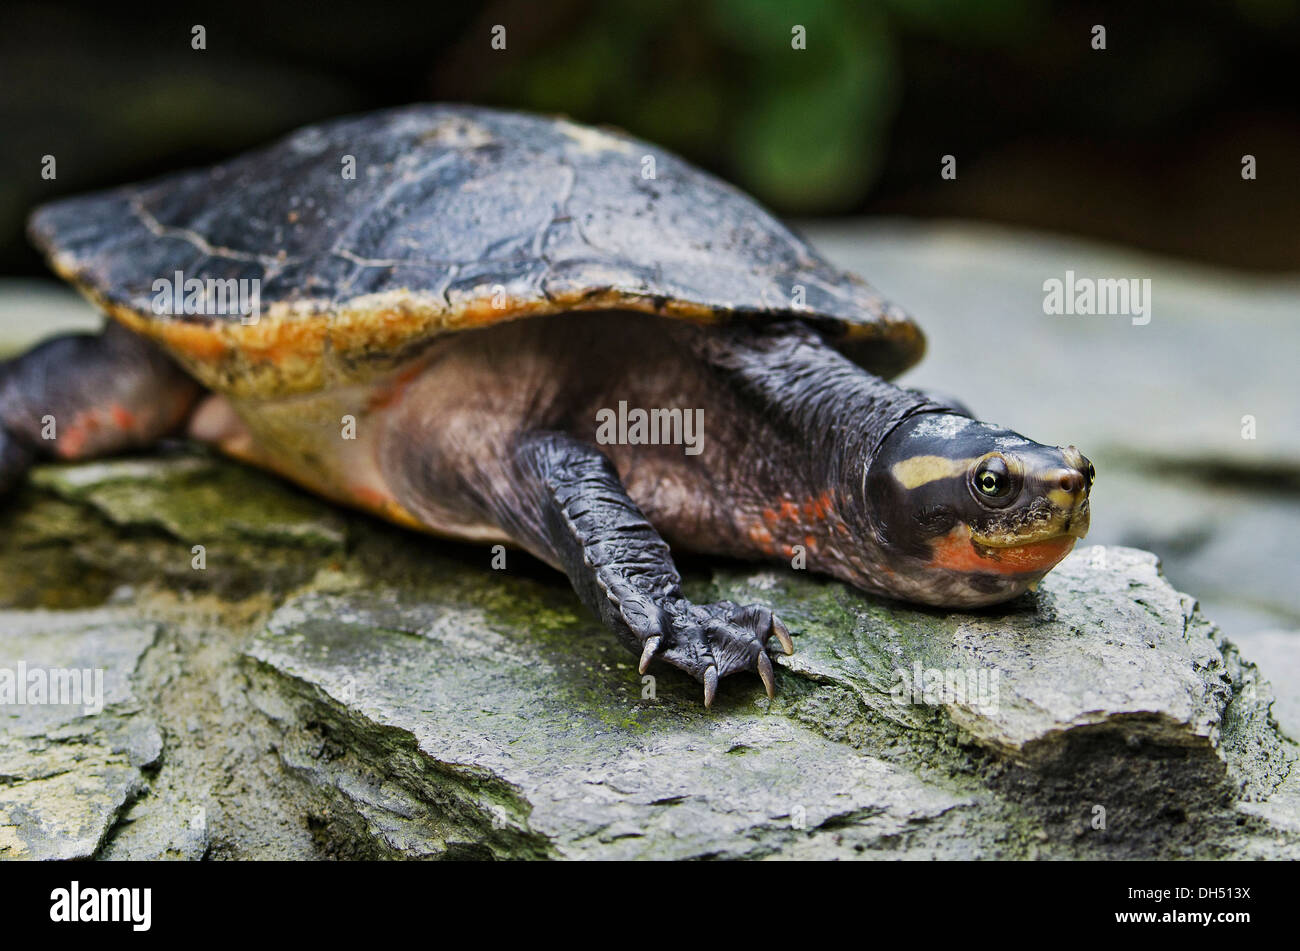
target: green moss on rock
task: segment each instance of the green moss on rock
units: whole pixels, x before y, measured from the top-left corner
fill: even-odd
[[[1300,854],[1300,805],[1293,749],[1269,716],[1270,691],[1257,670],[1164,579],[1151,555],[1127,549],[1086,549],[1064,562],[1035,593],[997,611],[958,615],[891,604],[804,573],[729,565],[693,571],[686,584],[692,598],[766,603],[795,631],[796,654],[777,658],[778,698],[768,701],[756,676],[727,677],[706,713],[697,683],[663,664],[640,677],[633,657],[582,608],[561,576],[514,551],[496,572],[487,549],[438,541],[333,508],[262,474],[189,450],[165,456],[43,468],[0,520],[0,603],[24,609],[0,615],[0,666],[17,655],[55,660],[77,644],[130,688],[108,715],[45,724],[40,710],[5,710],[0,744],[0,849],[13,854],[76,857],[863,857],[1129,857]],[[193,568],[192,546],[203,545],[207,568]]]

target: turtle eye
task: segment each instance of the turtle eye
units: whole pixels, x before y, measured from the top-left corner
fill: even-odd
[[[1005,460],[1001,456],[993,455],[982,461],[973,473],[972,484],[981,500],[993,503],[1005,502],[1011,497],[1013,490],[1013,480]]]

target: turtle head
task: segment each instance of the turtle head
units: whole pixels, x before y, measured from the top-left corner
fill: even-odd
[[[1096,470],[1075,447],[1052,447],[1033,442],[1019,434],[952,413],[926,413],[907,419],[885,438],[865,474],[864,489],[871,532],[900,568],[891,581],[901,597],[937,605],[967,607],[996,603],[1018,595],[1038,581],[1068,554],[1089,527],[1089,495]]]

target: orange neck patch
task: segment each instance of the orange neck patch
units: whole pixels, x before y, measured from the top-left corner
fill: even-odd
[[[959,525],[950,532],[934,541],[931,565],[959,572],[978,572],[1010,575],[1045,572],[1061,561],[1075,545],[1076,538],[1068,535],[1016,547],[996,548],[977,545],[970,536],[970,529],[964,525]]]

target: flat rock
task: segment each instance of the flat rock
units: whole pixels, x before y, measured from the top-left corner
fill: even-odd
[[[605,637],[582,622],[538,636],[490,620],[478,606],[356,591],[346,595],[310,595],[284,606],[248,650],[259,709],[285,726],[285,765],[364,823],[377,843],[398,852],[509,857],[521,854],[613,858],[755,857],[775,853],[810,830],[835,830],[853,824],[856,844],[869,847],[942,815],[963,799],[874,757],[826,740],[807,727],[765,711],[746,683],[717,716],[705,715],[694,697],[645,698],[631,658],[619,656]]]
[[[1295,753],[1270,720],[1268,689],[1186,598],[1162,580],[1152,555],[1131,550],[1092,548],[1072,557],[1010,613],[977,617],[916,611],[868,599],[837,585],[760,571],[721,576],[715,593],[771,605],[800,631],[793,657],[782,657],[779,700],[770,704],[752,679],[731,678],[710,714],[699,708],[698,685],[670,673],[654,680],[650,698],[629,657],[580,617],[563,619],[537,605],[528,626],[457,590],[314,592],[281,607],[247,649],[256,706],[283,729],[282,758],[338,822],[367,830],[368,839],[398,853],[682,858],[835,853],[852,826],[855,854],[873,854],[905,837],[911,849],[932,850],[950,812],[979,814],[983,794],[899,766],[897,755],[983,772],[990,787],[1050,822],[1081,821],[1099,796],[1131,833],[1170,808],[1181,814],[1212,811],[1238,800],[1265,800],[1287,779]],[[967,855],[988,855],[989,844],[975,833],[964,844]],[[871,754],[873,746],[893,745],[894,763]]]
[[[0,693],[0,858],[83,859],[95,855],[119,814],[145,790],[144,770],[157,763],[162,751],[162,738],[156,724],[141,709],[134,678],[137,665],[158,636],[158,626],[109,610],[62,613],[0,611],[0,682],[9,673],[50,681],[54,675],[90,673],[79,685],[75,703],[56,703],[53,692],[39,699]],[[96,673],[100,678],[100,694],[94,686]]]
[[[779,661],[790,670],[851,685],[869,706],[886,717],[910,724],[916,702],[941,708],[953,723],[990,750],[1022,760],[1054,755],[1073,731],[1106,727],[1164,744],[1217,746],[1225,706],[1234,697],[1231,678],[1212,626],[1198,618],[1192,600],[1174,590],[1160,576],[1155,556],[1131,549],[1091,547],[1071,555],[1031,594],[996,613],[937,615],[864,599],[856,608],[851,642],[829,637],[803,638],[795,655]],[[787,612],[797,618],[801,605],[791,598]],[[744,596],[737,585],[727,593]]]
[[[271,482],[244,468],[233,467],[196,454],[186,453],[145,459],[110,459],[71,466],[43,465],[32,474],[32,484],[70,500],[87,502],[116,524],[155,527],[176,538],[210,546],[225,541],[273,541],[329,549],[341,545],[343,539],[342,520],[312,500],[281,483]]]

